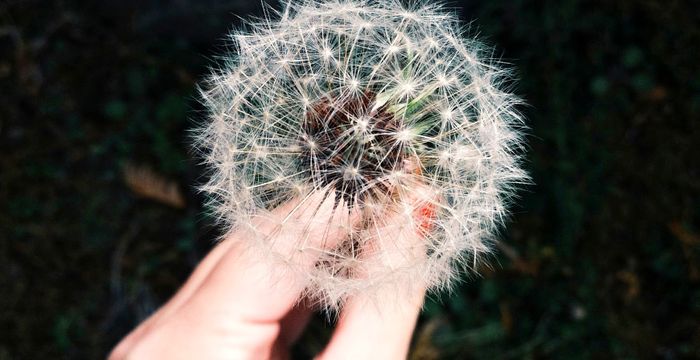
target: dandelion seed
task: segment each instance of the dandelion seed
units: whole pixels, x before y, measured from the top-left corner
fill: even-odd
[[[398,142],[405,143],[411,141],[416,135],[413,129],[408,128],[400,131],[396,133],[396,139]]]
[[[322,52],[322,54],[323,58],[327,60],[332,58],[333,55],[332,50],[328,48],[324,48]]]
[[[386,52],[389,54],[394,54],[399,52],[401,48],[398,45],[392,44],[387,47]]]
[[[448,121],[453,119],[453,111],[450,109],[445,109],[441,111],[440,112],[440,116],[441,116],[443,120]]]
[[[426,0],[404,7],[394,0],[290,0],[280,12],[279,20],[269,16],[230,36],[238,46],[201,92],[211,119],[197,134],[198,147],[211,170],[211,178],[201,189],[209,194],[210,206],[228,230],[245,229],[255,232],[254,219],[293,198],[304,199],[321,190],[342,210],[359,212],[363,220],[360,225],[343,224],[348,240],[323,247],[310,247],[306,233],[292,247],[300,252],[319,255],[315,267],[301,266],[295,255],[277,255],[269,238],[254,238],[246,245],[283,260],[281,272],[293,272],[307,284],[307,295],[333,308],[357,292],[366,293],[386,284],[425,283],[434,291],[448,287],[462,270],[475,270],[481,258],[490,251],[496,229],[501,224],[516,185],[528,181],[520,166],[522,120],[516,109],[520,99],[504,90],[509,75],[475,39],[461,39],[462,30],[453,14]],[[416,248],[401,248],[394,239],[379,238],[371,231],[386,225],[384,217],[389,213],[405,215],[402,232],[412,227],[423,235],[422,255],[400,264],[390,253],[415,254]],[[407,199],[418,196],[429,204],[421,212],[425,218],[418,221]],[[370,279],[358,278],[371,261],[381,264]]]

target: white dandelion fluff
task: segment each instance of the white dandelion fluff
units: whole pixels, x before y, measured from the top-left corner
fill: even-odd
[[[230,34],[235,48],[201,93],[211,118],[198,132],[198,146],[211,170],[211,178],[203,188],[209,195],[212,207],[228,230],[246,229],[251,235],[242,240],[264,261],[275,259],[281,271],[294,273],[307,286],[305,295],[332,307],[358,292],[369,293],[381,287],[426,284],[430,290],[447,287],[462,270],[473,270],[478,260],[490,251],[495,231],[502,221],[514,186],[527,178],[519,166],[522,120],[515,108],[520,100],[507,91],[508,74],[478,41],[468,38],[455,15],[428,1],[406,7],[397,0],[297,0],[283,4],[282,9]],[[331,200],[334,211],[356,214],[339,219],[311,215],[304,225],[288,220],[306,204],[321,204],[310,201],[317,194]],[[284,211],[276,220],[280,232],[298,230],[286,246],[294,251],[280,252],[272,237],[256,228],[256,218],[272,217],[273,211]],[[344,241],[324,241],[328,231],[305,235],[304,230],[332,220],[341,223]],[[419,231],[421,244],[401,242],[407,231]],[[387,229],[391,217],[404,216],[399,229]],[[301,253],[313,253],[314,265],[303,264]],[[417,197],[421,199],[418,215],[411,207]],[[296,207],[283,205],[297,198]]]

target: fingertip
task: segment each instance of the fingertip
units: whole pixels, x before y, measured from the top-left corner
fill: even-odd
[[[387,215],[387,219],[366,234],[367,238],[361,260],[362,266],[354,273],[359,281],[368,284],[366,291],[358,292],[344,304],[336,332],[319,359],[404,359],[408,353],[409,346],[418,316],[422,308],[426,287],[420,274],[420,265],[425,255],[425,246],[423,238],[415,228],[421,224],[415,220],[415,213],[421,214],[424,210],[414,207],[420,203],[414,201],[408,212],[400,211]]]
[[[408,354],[412,337],[423,302],[423,291],[419,291],[398,301],[394,296],[388,296],[381,298],[376,298],[372,295],[364,296],[358,296],[348,301],[343,309],[335,332],[332,339],[324,350],[317,358],[322,359],[405,359]],[[385,295],[392,295],[388,291]]]

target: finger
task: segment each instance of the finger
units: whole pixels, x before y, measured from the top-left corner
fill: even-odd
[[[412,336],[422,304],[423,292],[421,291],[411,298],[402,299],[403,304],[393,304],[381,306],[378,302],[364,296],[353,299],[346,304],[333,337],[323,353],[317,359],[406,359]],[[382,302],[396,302],[396,298],[384,298]]]
[[[164,332],[170,332],[170,340],[193,333],[194,329],[185,333],[183,329],[192,326],[192,320],[196,319],[196,324],[220,324],[224,322],[231,324],[242,321],[269,325],[265,331],[268,339],[271,343],[279,329],[278,323],[297,301],[304,286],[291,273],[275,276],[279,270],[270,263],[258,261],[261,254],[251,254],[244,246],[244,237],[254,237],[268,242],[274,247],[271,251],[288,260],[312,266],[319,251],[339,241],[346,233],[341,229],[347,229],[359,218],[356,214],[350,213],[343,202],[338,203],[325,191],[317,191],[303,198],[288,202],[268,213],[262,213],[251,222],[242,226],[212,251],[198,267],[186,284],[169,303],[114,350],[112,358],[120,358],[119,353],[131,353],[129,343],[150,343],[146,341],[136,341],[145,334],[154,333],[153,328],[168,329],[157,332],[162,338]],[[293,339],[304,323],[301,314],[297,319],[289,320],[290,333],[286,338]],[[249,331],[248,338],[262,339],[266,336],[255,336]],[[195,343],[191,337],[186,340]],[[244,336],[239,340],[246,341]]]
[[[387,281],[384,285],[371,292],[364,292],[350,299],[343,308],[334,336],[319,358],[324,359],[405,359],[425,293],[425,285],[411,271],[425,256],[425,247],[422,242],[428,221],[427,217],[433,216],[432,203],[422,192],[418,192],[416,197],[402,203],[397,212],[389,215],[389,219],[384,222],[375,221],[375,225],[362,256],[365,264],[358,275],[363,280]],[[387,268],[396,269],[387,279],[381,279]],[[386,215],[377,213],[377,217]]]
[[[269,213],[258,216],[254,222],[241,227],[227,239],[231,244],[198,287],[171,317],[165,318],[157,331],[150,332],[134,351],[144,354],[163,353],[176,358],[184,358],[197,355],[196,349],[220,349],[218,354],[233,358],[253,354],[258,355],[262,358],[270,357],[280,332],[280,322],[297,303],[307,283],[293,271],[279,272],[285,268],[272,261],[264,261],[259,249],[265,249],[275,254],[273,258],[288,261],[298,267],[314,266],[315,260],[324,249],[342,240],[359,219],[359,215],[349,211],[342,200],[338,201],[326,192],[315,192],[304,198],[283,205]],[[269,245],[273,248],[248,246],[255,239]],[[172,344],[166,349],[161,348],[163,343]],[[187,348],[182,348],[182,344],[188,344]]]
[[[255,221],[228,239],[234,243],[226,256],[222,258],[187,304],[197,308],[224,309],[245,320],[258,321],[279,321],[288,313],[297,302],[306,284],[303,278],[298,277],[294,271],[279,272],[288,267],[301,271],[305,267],[312,267],[323,250],[333,246],[346,237],[348,231],[359,218],[359,214],[349,213],[343,203],[338,204],[333,196],[329,196],[324,192],[316,192],[298,201],[288,203],[268,214],[262,215]],[[271,244],[272,248],[268,249],[266,245],[259,248],[246,248],[242,241],[243,237],[256,239],[265,244]],[[269,251],[273,254],[265,261],[261,261],[267,254],[260,254],[259,251]],[[278,266],[282,262],[287,266]]]
[[[215,246],[196,267],[185,283],[168,302],[152,314],[114,348],[109,357],[111,359],[118,359],[123,357],[132,347],[145,334],[175,312],[181,305],[185,303],[208,275],[211,270],[230,247],[231,243],[224,241]]]
[[[224,254],[228,252],[234,243],[229,239],[225,239],[214,248],[202,261],[195,269],[186,282],[174,296],[164,305],[142,323],[115,347],[113,351],[113,355],[118,355],[127,352],[133,343],[137,342],[144,334],[162,322],[184,304],[199,287]],[[290,202],[273,211],[273,216],[283,216],[292,212],[293,207],[301,205],[304,209],[310,209],[312,206]],[[256,225],[266,222],[266,219],[274,221],[267,216],[262,215]],[[295,219],[300,217],[296,214]]]

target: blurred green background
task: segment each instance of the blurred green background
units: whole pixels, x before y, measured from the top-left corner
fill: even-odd
[[[599,0],[521,1],[449,1],[485,42],[496,46],[495,55],[512,64],[519,80],[516,90],[529,104],[521,108],[531,126],[527,167],[536,184],[523,189],[492,265],[443,296],[429,299],[415,335],[412,359],[589,359],[700,358],[700,62],[700,2],[692,1]],[[261,13],[261,3],[248,1],[178,0],[106,1],[0,0],[0,359],[101,359],[118,339],[171,295],[209,248],[218,228],[203,212],[202,199],[192,188],[203,181],[202,172],[189,148],[188,130],[204,117],[194,88],[226,48],[225,33],[239,22],[236,17]],[[320,349],[332,326],[319,316],[294,351],[302,359]]]

